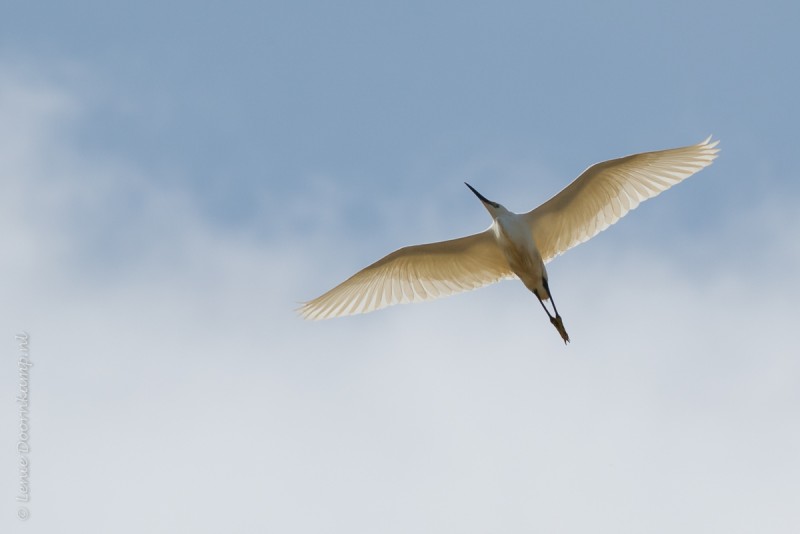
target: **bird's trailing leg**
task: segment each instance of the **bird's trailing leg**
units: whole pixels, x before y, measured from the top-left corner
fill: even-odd
[[[548,294],[554,310],[555,316],[552,315],[545,305],[537,291],[533,291],[549,318],[551,323],[555,327],[566,344],[570,341],[569,337],[564,327],[562,319],[558,312],[551,292],[548,284],[547,279],[543,279],[543,284]]]

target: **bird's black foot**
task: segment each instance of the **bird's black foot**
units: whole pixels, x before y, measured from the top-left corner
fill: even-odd
[[[563,325],[562,319],[559,314],[555,317],[550,317],[551,324],[555,327],[566,344],[570,341],[569,337]]]

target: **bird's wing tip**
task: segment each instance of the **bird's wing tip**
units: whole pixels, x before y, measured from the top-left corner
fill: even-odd
[[[720,142],[720,140],[719,139],[715,140],[712,142],[713,134],[708,136],[705,140],[701,142],[698,146],[709,149],[715,149]],[[720,149],[716,149],[717,152]]]
[[[311,301],[300,303],[300,305],[293,310],[303,319],[312,321],[320,319],[317,314],[310,305]]]

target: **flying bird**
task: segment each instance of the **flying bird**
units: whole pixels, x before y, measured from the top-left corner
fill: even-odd
[[[570,340],[550,290],[545,264],[573,247],[590,239],[616,222],[641,202],[657,195],[711,164],[719,151],[710,137],[701,143],[679,148],[636,154],[595,164],[589,167],[569,185],[545,203],[527,213],[517,214],[488,199],[466,182],[467,187],[476,195],[494,220],[484,232],[447,241],[404,247],[375,262],[324,294],[302,305],[298,311],[304,318],[317,320],[370,312],[396,304],[429,300],[471,290],[509,278],[519,278],[536,297],[566,344]],[[543,302],[550,300],[552,313]]]

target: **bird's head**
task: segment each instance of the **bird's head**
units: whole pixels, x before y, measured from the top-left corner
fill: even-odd
[[[465,184],[481,201],[484,206],[490,214],[495,219],[500,215],[509,211],[506,208],[500,204],[489,200],[476,190],[469,184],[465,182]]]

